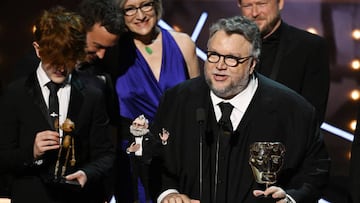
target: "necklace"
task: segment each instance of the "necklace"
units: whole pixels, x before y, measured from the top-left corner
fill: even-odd
[[[155,29],[152,34],[152,39],[149,45],[153,44],[156,40],[157,42],[157,37],[160,31],[159,32],[158,28],[155,28]],[[152,48],[148,46],[145,45],[145,49],[146,53],[148,53],[150,55],[154,52]]]
[[[145,50],[150,56],[153,52],[153,51],[150,47],[146,46],[145,45]]]

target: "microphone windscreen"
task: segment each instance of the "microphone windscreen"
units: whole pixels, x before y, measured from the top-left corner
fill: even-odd
[[[202,108],[198,108],[196,111],[196,119],[198,123],[201,123],[205,121],[205,110]]]

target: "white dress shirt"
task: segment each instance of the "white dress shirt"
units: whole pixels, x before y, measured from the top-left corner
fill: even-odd
[[[217,122],[218,121],[219,121],[221,117],[221,111],[219,105],[222,102],[227,102],[234,106],[234,107],[230,116],[231,124],[232,122],[233,130],[237,128],[241,120],[251,101],[255,93],[258,86],[258,82],[257,78],[253,77],[251,77],[251,78],[248,85],[244,90],[234,97],[228,100],[223,99],[217,96],[211,91],[210,92],[210,96],[212,101],[215,114]]]
[[[59,89],[57,93],[59,101],[59,125],[62,125],[67,117],[67,114],[69,105],[71,88],[70,82],[71,76],[70,76],[64,81],[64,85]],[[46,73],[42,68],[42,64],[41,61],[36,71],[36,73],[42,93],[45,102],[48,107],[49,105],[49,97],[50,91],[46,85],[50,80]],[[59,128],[60,137],[61,139],[63,135],[63,131]]]

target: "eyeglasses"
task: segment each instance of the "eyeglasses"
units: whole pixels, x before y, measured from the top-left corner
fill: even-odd
[[[138,6],[140,7],[133,7],[125,8],[123,11],[126,16],[132,16],[136,14],[139,8],[142,12],[148,12],[152,10],[154,5],[154,2],[146,2],[148,3],[143,3],[145,4]]]
[[[219,62],[221,57],[223,57],[223,60],[226,65],[231,67],[235,67],[239,65],[237,64],[241,64],[245,62],[251,58],[252,58],[252,56],[242,57],[238,57],[230,55],[222,55],[216,52],[212,51],[207,51],[207,61],[211,63],[217,63]]]

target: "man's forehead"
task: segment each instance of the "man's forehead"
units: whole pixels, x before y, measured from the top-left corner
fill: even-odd
[[[243,4],[254,3],[266,3],[272,1],[270,0],[238,0],[239,4]]]
[[[220,30],[215,33],[214,34],[209,41],[209,46],[218,46],[223,47],[226,45],[233,47],[242,48],[246,48],[252,44],[241,34],[237,33],[228,33],[223,30]],[[218,43],[221,42],[221,44]],[[238,43],[233,43],[236,42]]]
[[[144,125],[145,124],[145,120],[142,120],[138,118],[132,123],[135,124]]]
[[[90,43],[90,45],[95,45],[99,46],[103,48],[106,48],[114,46],[117,42],[119,38],[119,35],[113,34],[107,31],[107,30],[105,27],[98,24],[95,24],[91,30],[87,32],[87,43]]]
[[[138,117],[133,121],[133,124],[144,125],[145,125],[147,121],[145,117],[145,116],[142,115]]]

